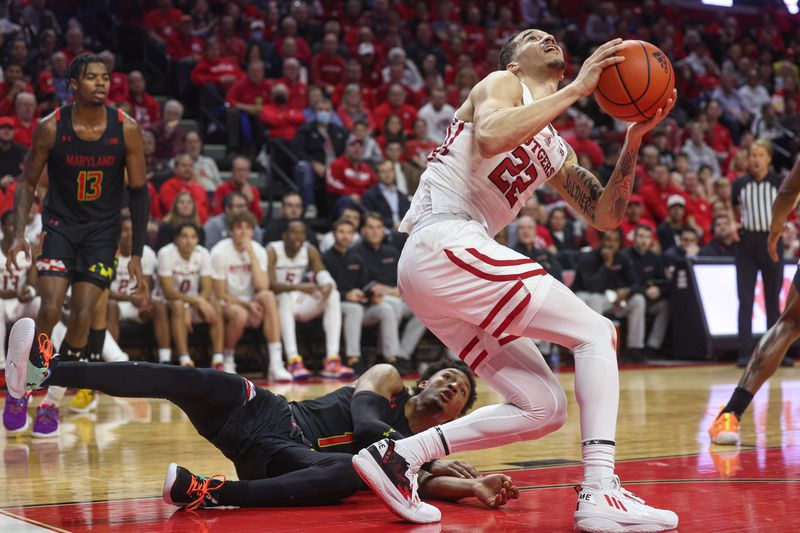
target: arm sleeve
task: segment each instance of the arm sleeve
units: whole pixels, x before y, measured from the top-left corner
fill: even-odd
[[[130,211],[133,231],[132,242],[132,255],[141,257],[143,250],[147,233],[147,225],[149,218],[149,192],[146,186],[129,189],[129,197]]]
[[[381,417],[390,403],[386,398],[372,391],[361,391],[354,394],[351,401],[351,412],[354,430],[354,436],[359,442],[371,444],[383,438],[401,439],[405,437],[385,422]]]

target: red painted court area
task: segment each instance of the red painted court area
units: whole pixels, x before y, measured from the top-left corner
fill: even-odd
[[[342,504],[330,507],[208,510],[185,512],[165,504],[158,498],[0,509],[0,518],[15,519],[27,530],[115,532],[254,531],[409,531],[420,532],[457,531],[571,531],[575,496],[573,485],[580,478],[581,466],[570,464],[508,471],[522,491],[520,499],[501,510],[488,510],[475,503],[459,504],[439,503],[444,518],[440,524],[417,526],[400,522],[379,504],[371,493],[364,491]],[[618,462],[617,471],[628,489],[646,500],[676,511],[681,519],[680,532],[761,532],[794,531],[797,526],[797,503],[800,499],[800,447],[790,446],[785,448],[757,449]]]

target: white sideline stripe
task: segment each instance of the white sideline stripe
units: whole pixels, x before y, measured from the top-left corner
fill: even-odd
[[[0,510],[0,530],[4,533],[20,533],[45,532],[52,532],[53,529],[42,527],[10,516],[4,512]]]

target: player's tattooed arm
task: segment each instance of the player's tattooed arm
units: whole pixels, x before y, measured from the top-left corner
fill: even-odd
[[[613,227],[615,227],[621,222],[626,210],[628,202],[632,192],[635,167],[637,158],[638,146],[634,149],[630,147],[626,143],[614,171],[604,192],[604,196],[608,194],[610,203],[609,207],[611,214],[611,219],[615,222]]]

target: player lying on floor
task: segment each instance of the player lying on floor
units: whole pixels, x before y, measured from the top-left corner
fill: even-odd
[[[183,410],[200,435],[207,439],[234,463],[240,482],[200,477],[174,464],[169,465],[163,496],[168,503],[189,508],[223,506],[259,507],[297,505],[318,505],[336,502],[355,493],[362,485],[351,465],[351,456],[362,447],[387,436],[402,438],[461,416],[473,405],[476,397],[474,377],[462,361],[445,361],[429,367],[409,394],[397,370],[389,365],[376,365],[351,384],[314,400],[291,402],[236,375],[213,370],[133,362],[88,364],[51,358],[52,344],[42,335],[34,347],[35,325],[31,319],[20,319],[11,331],[7,376],[9,394],[20,398],[27,390],[55,385],[97,390],[112,396],[165,398]],[[435,461],[426,465],[427,475],[420,478],[421,492],[428,497],[455,500],[474,495],[489,507],[498,507],[519,495],[510,478],[500,474],[482,477],[470,466],[460,462]]]

